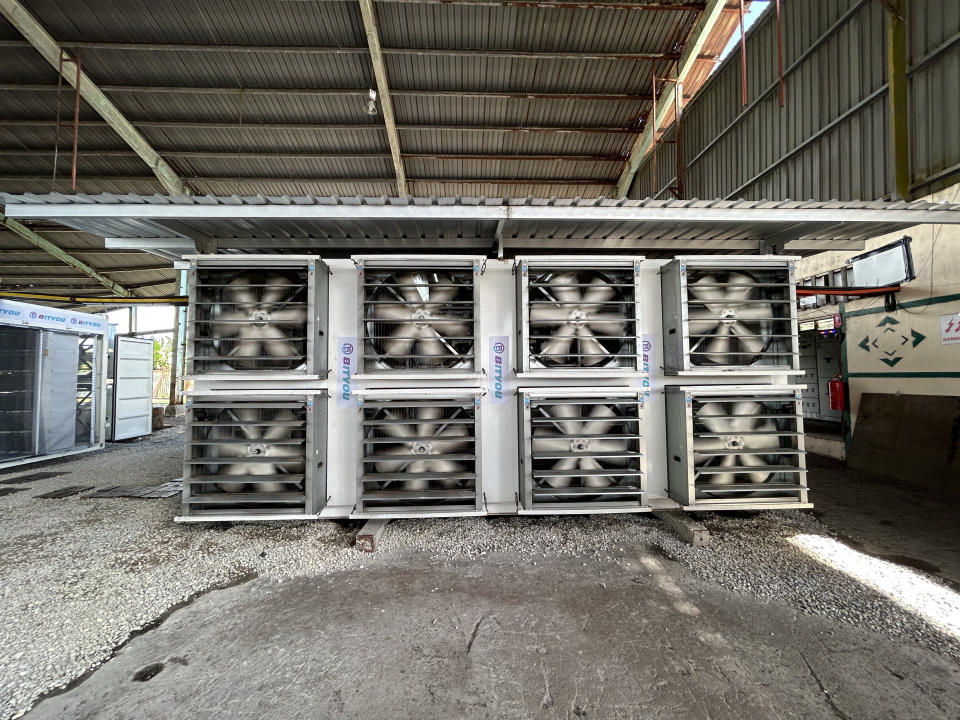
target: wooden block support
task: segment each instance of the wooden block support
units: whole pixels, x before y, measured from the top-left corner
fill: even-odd
[[[356,538],[356,547],[359,551],[366,552],[374,552],[376,548],[376,544],[384,529],[390,521],[389,519],[371,519],[366,522],[359,532]]]
[[[700,523],[682,511],[674,510],[656,510],[652,513],[660,519],[672,530],[687,542],[694,546],[706,546],[710,544],[711,538],[709,531]]]

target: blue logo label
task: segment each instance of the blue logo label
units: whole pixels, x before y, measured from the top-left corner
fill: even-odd
[[[505,336],[498,336],[490,338],[490,369],[488,385],[488,393],[493,403],[502,403],[507,401],[508,381],[507,383],[509,356],[508,345],[509,339]]]
[[[351,404],[353,378],[356,373],[356,359],[357,338],[351,337],[349,338],[339,338],[337,343],[338,353],[337,365],[338,381],[338,389],[336,395],[338,405],[343,406]]]

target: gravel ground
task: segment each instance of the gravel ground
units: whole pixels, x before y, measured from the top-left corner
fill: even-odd
[[[156,500],[69,498],[58,500],[38,500],[32,496],[66,485],[151,484],[180,476],[183,428],[170,428],[138,442],[111,446],[106,450],[54,466],[71,474],[33,483],[27,491],[0,498],[0,594],[5,616],[0,628],[0,720],[20,716],[44,693],[63,687],[105,662],[131,634],[158,622],[166,613],[198,594],[257,575],[277,579],[329,573],[348,568],[398,564],[413,553],[425,553],[437,564],[487,555],[528,564],[553,555],[577,556],[596,572],[636,572],[638,556],[648,569],[665,560],[681,563],[692,576],[767,600],[785,602],[807,613],[823,615],[899,640],[913,642],[960,660],[960,641],[833,567],[816,560],[789,539],[801,534],[830,539],[833,533],[808,513],[714,515],[700,517],[714,535],[714,544],[706,548],[691,548],[650,516],[609,516],[443,519],[395,522],[387,528],[375,555],[358,553],[352,546],[358,523],[319,522],[287,524],[173,524],[179,499]],[[947,591],[936,598],[943,613],[960,613],[960,596]]]

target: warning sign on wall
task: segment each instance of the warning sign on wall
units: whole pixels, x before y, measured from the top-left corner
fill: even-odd
[[[956,313],[949,315],[940,315],[941,344],[960,344],[960,313]]]

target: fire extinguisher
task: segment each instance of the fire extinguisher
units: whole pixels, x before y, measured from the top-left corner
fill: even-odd
[[[833,377],[828,382],[829,400],[830,410],[841,411],[845,409],[845,398],[843,382],[839,377]]]

